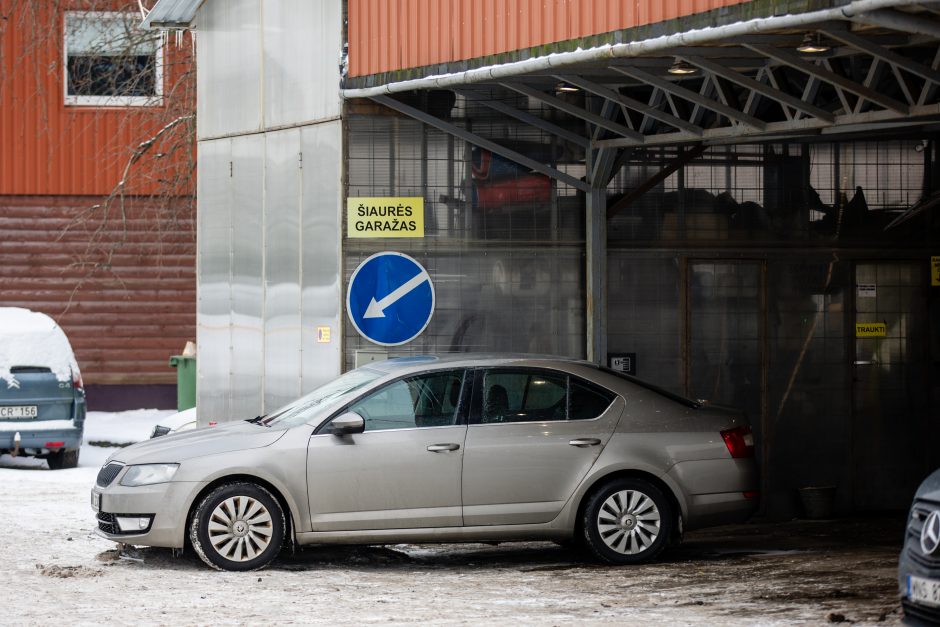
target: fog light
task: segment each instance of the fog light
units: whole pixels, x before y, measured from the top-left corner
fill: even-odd
[[[143,531],[150,527],[151,516],[129,517],[116,516],[115,518],[120,531],[125,532],[130,532]]]

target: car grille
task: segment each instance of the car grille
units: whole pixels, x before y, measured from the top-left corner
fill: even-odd
[[[912,603],[907,599],[902,599],[902,605],[905,617],[915,618],[930,624],[940,624],[940,608],[936,608]]]
[[[114,515],[106,512],[99,512],[97,516],[99,529],[103,532],[114,535],[120,533]]]
[[[107,487],[112,483],[123,467],[122,463],[112,462],[101,469],[97,475],[96,484],[100,487]]]
[[[940,550],[931,555],[925,555],[922,551],[920,543],[922,529],[926,519],[932,511],[940,510],[940,503],[924,500],[917,500],[913,505],[910,519],[908,523],[908,554],[915,563],[930,569],[940,569]]]

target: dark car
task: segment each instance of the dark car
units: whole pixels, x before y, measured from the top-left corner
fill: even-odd
[[[940,468],[925,479],[917,490],[909,515],[904,545],[899,562],[898,583],[906,622],[910,624],[940,624]]]
[[[0,307],[0,454],[25,455],[46,459],[51,470],[77,467],[86,411],[85,396],[80,372],[67,337],[60,327],[47,315],[26,309]]]

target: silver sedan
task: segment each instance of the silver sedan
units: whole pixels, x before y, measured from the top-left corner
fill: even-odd
[[[101,536],[118,542],[181,549],[188,542],[207,564],[217,569],[250,570],[266,566],[286,544],[370,544],[534,540],[575,541],[604,563],[629,564],[652,559],[685,529],[742,521],[756,509],[757,483],[753,436],[741,413],[687,400],[633,378],[585,362],[540,357],[463,355],[396,359],[355,369],[267,416],[150,440],[118,451],[103,465],[91,494]]]

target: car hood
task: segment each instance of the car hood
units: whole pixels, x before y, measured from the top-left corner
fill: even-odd
[[[287,429],[278,429],[240,421],[236,423],[194,430],[148,440],[127,447],[115,452],[107,461],[118,461],[127,464],[180,462],[189,459],[234,451],[265,447],[271,445],[284,435]]]
[[[916,497],[918,498],[936,501],[940,501],[940,468],[926,478],[921,484],[917,491]]]

